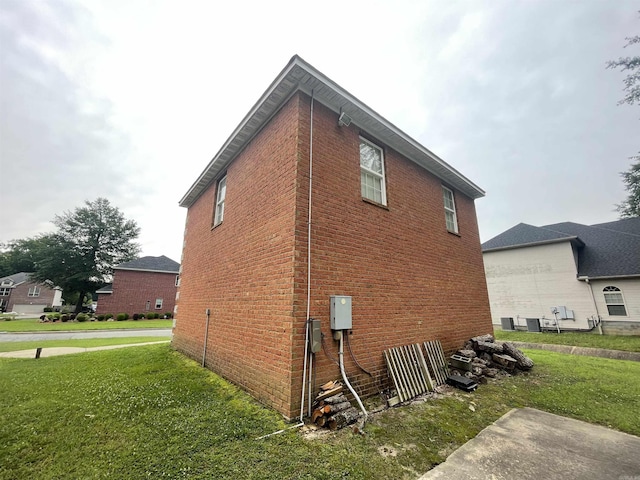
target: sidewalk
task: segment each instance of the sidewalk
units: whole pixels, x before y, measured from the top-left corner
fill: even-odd
[[[85,348],[77,347],[52,347],[42,348],[40,358],[63,355],[94,351],[103,350],[108,350],[131,347],[167,343],[171,340],[162,341],[119,345],[114,345],[94,347]],[[36,354],[36,349],[28,349],[30,350],[25,350],[9,352],[4,352],[0,353],[0,358],[35,358]]]

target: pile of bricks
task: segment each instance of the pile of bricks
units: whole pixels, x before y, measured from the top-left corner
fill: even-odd
[[[454,375],[460,375],[480,383],[487,383],[487,377],[494,378],[499,375],[512,374],[522,371],[530,370],[534,364],[532,360],[524,354],[512,342],[496,342],[492,335],[474,337],[467,341],[462,349],[451,358],[459,361],[452,361],[450,373]]]

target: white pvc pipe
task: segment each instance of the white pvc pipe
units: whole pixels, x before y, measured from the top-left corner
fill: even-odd
[[[344,368],[344,356],[343,345],[344,331],[340,331],[339,350],[339,362],[341,374],[344,381],[347,386],[355,398],[359,405],[364,415],[364,420],[366,421],[368,414],[360,398],[355,391],[351,385],[346,375]]]

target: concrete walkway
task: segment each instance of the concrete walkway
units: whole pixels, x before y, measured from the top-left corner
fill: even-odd
[[[0,342],[32,341],[49,340],[86,339],[91,338],[115,338],[145,336],[165,336],[170,337],[172,333],[172,329],[159,328],[143,328],[139,329],[118,329],[96,330],[60,331],[19,332],[7,333],[9,332],[0,332]]]
[[[425,474],[419,480],[443,479],[452,480],[565,480],[640,479],[640,438],[635,436],[584,422],[559,416],[530,408],[511,410],[449,456],[446,461]]]
[[[94,351],[103,350],[108,350],[131,347],[167,343],[171,340],[164,341],[150,342],[133,344],[115,345],[81,348],[83,347],[48,347],[42,348],[40,358],[63,355]],[[36,354],[36,349],[28,349],[30,350],[25,350],[9,352],[4,352],[0,353],[0,358],[35,358]]]

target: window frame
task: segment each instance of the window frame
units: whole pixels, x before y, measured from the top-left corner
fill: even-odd
[[[32,286],[34,287],[30,287],[28,291],[28,297],[34,298],[40,296],[41,291],[40,287],[36,286]]]
[[[178,287],[180,286],[180,274],[178,274],[177,276],[176,274],[175,281],[175,286]]]
[[[449,188],[442,184],[443,196],[443,205],[445,213],[445,224],[447,231],[455,234],[459,234],[459,227],[457,217],[457,211],[455,203],[455,195],[453,190]],[[449,219],[447,214],[452,215],[453,219],[452,221],[454,229],[449,228]],[[452,208],[447,206],[447,193],[449,193],[451,202],[453,207]]]
[[[608,316],[623,316],[628,317],[628,313],[623,293],[620,288],[613,285],[608,285],[602,290]],[[611,313],[610,306],[615,307],[622,307],[623,313]],[[610,301],[607,295],[611,296],[615,295],[619,295],[621,301],[617,302]]]
[[[9,296],[11,292],[11,287],[0,287],[0,296]]]
[[[387,206],[386,183],[385,161],[384,154],[384,149],[371,141],[361,136],[359,138],[359,155],[361,186],[361,195],[364,200],[372,202],[379,205]],[[361,152],[362,144],[364,144],[376,150],[380,153],[381,173],[374,171],[363,165]],[[363,189],[362,177],[363,173],[368,174],[379,179],[381,188],[381,201],[379,202],[375,199],[365,195]]]
[[[217,181],[216,187],[216,199],[214,207],[214,214],[213,227],[220,225],[224,219],[224,214],[226,195],[227,176],[226,174]],[[220,197],[222,192],[222,198]]]
[[[156,298],[155,305],[155,310],[161,310],[163,305],[163,298]]]

